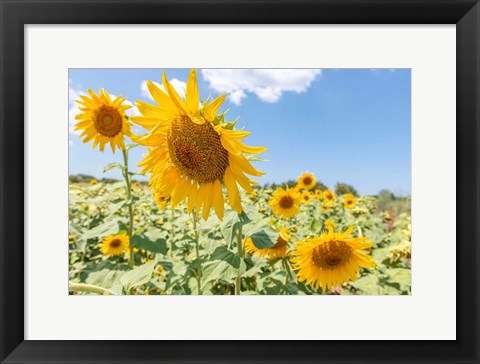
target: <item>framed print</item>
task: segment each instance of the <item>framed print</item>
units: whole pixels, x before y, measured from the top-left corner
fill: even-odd
[[[1,363],[38,362],[361,362],[478,362],[478,211],[479,41],[480,7],[477,1],[222,2],[22,1],[2,1],[1,196]]]

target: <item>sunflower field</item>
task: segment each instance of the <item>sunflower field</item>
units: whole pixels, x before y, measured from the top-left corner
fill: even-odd
[[[264,162],[260,156],[267,148],[243,144],[250,132],[236,128],[237,120],[226,121],[226,113],[218,112],[226,96],[201,101],[196,80],[196,70],[191,70],[184,96],[179,95],[163,73],[164,91],[151,81],[147,85],[155,104],[135,101],[141,116],[126,117],[125,111],[129,108],[123,97],[113,97],[102,88],[98,94],[91,90],[77,101],[81,110],[76,127],[83,141],[104,152],[105,146],[123,154],[123,163],[110,163],[104,167],[104,172],[118,168],[122,173],[124,181],[72,180],[69,187],[69,290],[71,294],[129,295],[293,295],[331,294],[354,295],[407,295],[411,293],[411,234],[410,199],[390,196],[358,196],[354,191],[322,189],[313,173],[303,172],[294,185],[261,186],[253,180],[264,173],[259,170]],[[144,148],[145,153],[138,172],[132,172],[128,157],[131,148]],[[140,126],[145,134],[134,135],[132,125]],[[148,183],[139,181],[138,175],[149,177]]]

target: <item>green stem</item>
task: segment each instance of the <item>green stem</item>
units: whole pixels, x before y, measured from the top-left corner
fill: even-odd
[[[283,258],[282,260],[282,264],[285,270],[286,275],[285,284],[285,294],[288,295],[289,276],[290,274],[288,264],[289,264],[286,259],[287,258]]]
[[[171,257],[173,257],[174,243],[174,236],[175,230],[174,221],[175,217],[174,214],[174,210],[175,209],[171,208],[171,233],[170,252]]]
[[[125,181],[126,185],[127,199],[128,204],[129,216],[128,235],[130,244],[129,257],[129,267],[132,268],[134,267],[134,256],[133,245],[131,244],[131,240],[133,233],[133,203],[131,193],[131,182],[128,167],[128,154],[127,150],[123,149],[122,151],[124,162],[124,167],[122,171]]]
[[[196,218],[195,211],[192,212],[193,224],[193,228],[195,236],[195,243],[196,259],[199,259],[200,256],[199,251],[199,234],[197,228],[197,223]],[[196,272],[196,273],[198,292],[199,295],[202,295],[202,287],[201,289],[202,281],[202,271],[200,267]]]
[[[80,292],[93,293],[101,295],[114,295],[116,294],[109,290],[102,287],[88,284],[78,283],[69,282],[69,291],[72,292]]]
[[[244,253],[242,238],[242,228],[240,227],[237,231],[237,248],[238,256],[243,260],[245,251]],[[240,270],[239,268],[237,275],[235,286],[235,295],[241,295],[241,275]]]

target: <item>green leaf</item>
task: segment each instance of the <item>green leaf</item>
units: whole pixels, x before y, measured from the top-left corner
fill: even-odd
[[[104,165],[103,171],[104,173],[110,170],[115,169],[123,169],[123,166],[121,164],[117,163],[110,163],[105,166]]]
[[[264,249],[269,248],[275,245],[276,242],[278,237],[278,232],[271,228],[265,228],[265,229],[254,233],[249,236],[252,240],[252,241],[256,248],[260,249]]]
[[[120,283],[120,278],[125,274],[128,269],[127,265],[121,264],[117,264],[109,261],[105,261],[100,264],[93,266],[91,271],[85,274],[88,274],[85,280],[85,283],[99,286],[108,289],[112,291],[116,294],[122,294],[122,287]]]
[[[97,226],[85,232],[82,236],[83,239],[86,240],[94,238],[101,238],[110,235],[116,234],[119,230],[119,220],[117,219],[115,220],[111,220],[107,222]]]
[[[410,269],[400,268],[394,268],[390,269],[387,269],[386,272],[388,276],[388,282],[391,283],[397,283],[402,291],[409,291],[409,290],[411,286],[411,271]]]
[[[211,261],[204,265],[203,274],[203,278],[202,278],[204,285],[213,280],[229,280],[235,278],[240,274],[241,275],[246,271],[246,263],[237,255],[223,246],[218,246],[211,256]]]
[[[379,279],[377,275],[372,274],[368,274],[368,275],[361,277],[352,285],[356,288],[360,290],[364,293],[370,295],[376,295],[380,294],[380,292]]]
[[[120,278],[120,282],[124,288],[127,293],[133,288],[149,282],[155,266],[156,264],[156,260],[149,263],[141,265],[126,273]]]
[[[167,240],[161,237],[162,231],[160,230],[149,230],[139,235],[133,235],[131,241],[132,245],[140,249],[142,249],[156,253],[167,254]]]
[[[220,227],[221,232],[228,244],[232,243],[236,236],[237,231],[247,224],[251,222],[247,215],[243,211],[242,213],[230,212],[224,219]]]
[[[126,205],[126,201],[122,199],[121,200],[115,203],[110,204],[108,208],[109,215],[113,215],[114,214],[124,206]]]

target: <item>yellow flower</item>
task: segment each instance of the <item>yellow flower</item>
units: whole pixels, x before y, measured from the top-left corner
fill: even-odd
[[[323,203],[321,207],[321,210],[324,212],[328,211],[331,207],[332,206],[328,203]]]
[[[324,199],[323,192],[319,189],[317,189],[314,194],[314,199],[319,200],[320,200],[320,201]]]
[[[90,185],[93,185],[91,186],[96,185],[98,184],[98,180],[94,179],[91,179],[90,181]]]
[[[309,190],[315,187],[316,183],[316,180],[314,174],[307,172],[305,173],[304,173],[298,178],[297,183],[298,188],[301,189]]]
[[[274,214],[280,217],[288,219],[294,216],[299,213],[300,194],[299,192],[286,186],[285,190],[280,187],[273,193],[271,199],[269,200],[269,204],[272,209]]]
[[[106,144],[109,143],[114,154],[116,147],[120,149],[125,149],[124,139],[124,135],[131,136],[130,125],[124,112],[131,107],[122,103],[127,99],[119,96],[113,101],[108,92],[101,89],[98,96],[90,89],[88,91],[90,97],[82,95],[80,100],[76,100],[82,113],[74,117],[78,121],[75,126],[75,130],[82,131],[80,137],[85,136],[82,142],[86,143],[93,139],[93,149],[99,144],[100,152],[104,150]]]
[[[270,225],[273,226],[275,225],[276,221],[277,220],[273,217],[270,217],[269,222]]]
[[[287,250],[289,242],[291,238],[288,232],[288,228],[283,228],[280,232],[276,242],[272,247],[264,249],[258,249],[253,243],[252,239],[249,237],[246,238],[245,243],[245,252],[252,254],[256,254],[261,257],[264,257],[268,255],[270,259],[282,258],[288,255]]]
[[[349,208],[350,209],[354,207],[356,203],[354,195],[349,193],[350,194],[346,194],[344,197],[343,203],[345,208]]]
[[[139,101],[135,103],[142,115],[130,119],[150,132],[133,139],[138,143],[148,147],[148,153],[140,164],[143,173],[151,173],[150,187],[155,191],[161,191],[166,195],[171,197],[172,208],[188,197],[187,212],[190,213],[194,208],[197,216],[203,206],[203,219],[207,221],[212,205],[218,217],[222,220],[224,213],[224,197],[222,189],[222,182],[226,187],[229,205],[237,212],[243,211],[237,184],[252,195],[256,194],[252,187],[252,181],[245,175],[259,176],[264,173],[255,169],[245,157],[243,153],[256,154],[266,151],[264,147],[249,147],[241,141],[251,133],[241,130],[233,130],[233,122],[229,123],[223,122],[224,114],[216,115],[227,95],[222,95],[210,102],[205,102],[199,108],[200,98],[196,78],[196,71],[191,70],[187,83],[185,100],[181,98],[163,74],[163,85],[168,93],[165,93],[151,81],[146,82],[151,95],[158,105],[152,105]]]
[[[105,256],[114,255],[112,256],[120,255],[129,249],[129,237],[124,233],[119,235],[109,236],[104,238],[101,244],[100,250]]]
[[[162,210],[165,208],[168,198],[169,197],[165,197],[162,193],[154,191],[154,199],[159,209]]]
[[[327,189],[323,192],[324,196],[324,199],[328,202],[333,202],[335,200],[335,196],[333,192],[331,190]]]
[[[74,238],[77,236],[73,234],[69,234],[69,244],[73,244],[74,242]]]
[[[140,187],[140,183],[138,181],[134,181],[136,182],[133,182],[133,187],[138,188]]]
[[[367,237],[353,238],[347,238],[352,233],[354,226],[352,225],[344,232],[334,232],[334,228],[330,225],[327,231],[323,231],[320,236],[308,239],[298,242],[296,247],[292,254],[294,256],[291,260],[299,281],[311,285],[316,289],[320,286],[323,291],[349,281],[355,281],[359,273],[360,267],[368,268],[374,266],[373,257],[361,251],[371,247],[373,242],[367,241]]]
[[[308,191],[304,191],[301,196],[302,202],[306,204],[310,204],[311,200],[312,200],[312,196],[310,192]]]

